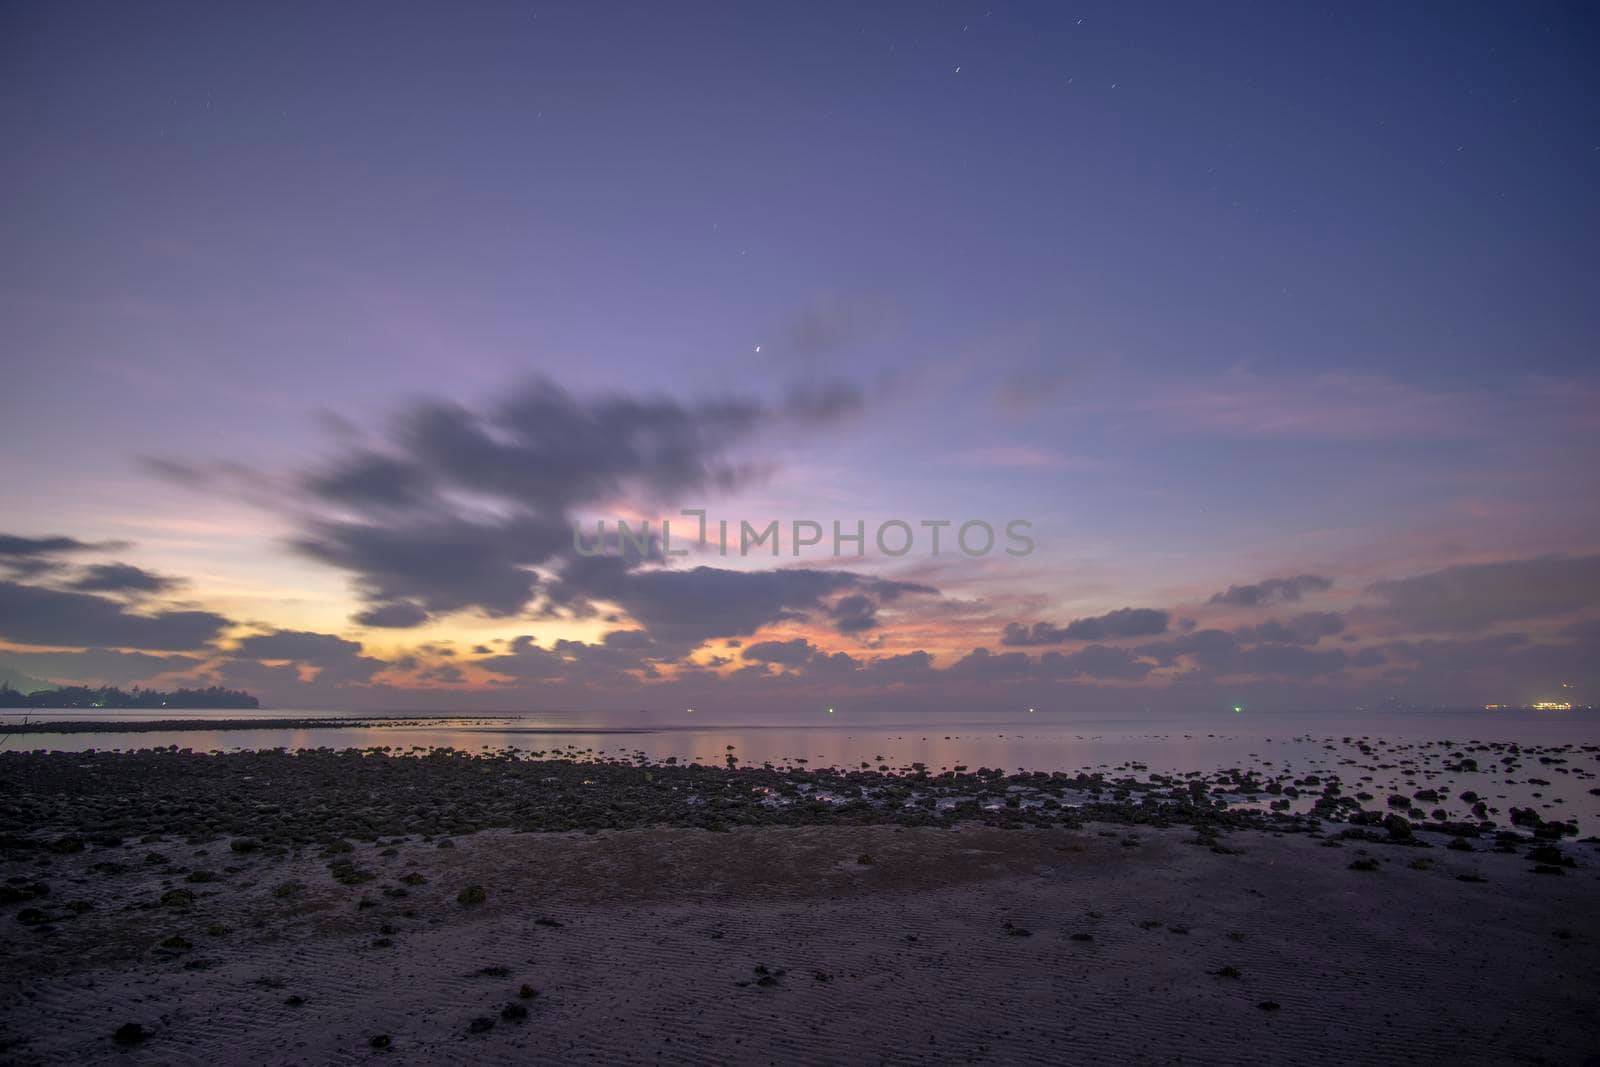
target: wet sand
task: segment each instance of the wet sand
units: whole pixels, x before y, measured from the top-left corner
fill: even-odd
[[[1193,844],[1193,830],[1088,825],[1081,829],[1012,830],[966,825],[954,829],[840,826],[549,834],[486,832],[438,844],[358,845],[352,853],[277,859],[164,845],[175,863],[216,865],[219,883],[140,873],[135,886],[93,873],[96,850],[59,858],[50,877],[94,907],[48,931],[6,923],[5,1038],[11,1063],[209,1063],[472,1062],[1225,1062],[1581,1062],[1600,1045],[1600,897],[1592,854],[1563,876],[1533,875],[1525,855],[1388,846],[1251,830],[1227,835],[1227,852]],[[165,884],[193,891],[194,901],[125,910],[118,895],[155,898]],[[341,857],[374,877],[348,886],[329,874]],[[143,1026],[143,1040],[119,1045],[113,1034],[130,1021]],[[459,901],[467,886],[483,888],[481,904]]]
[[[1229,1062],[1585,1063],[1600,1041],[1600,842],[1533,814],[1472,820],[1453,796],[1442,821],[1379,798],[1366,810],[1335,780],[1144,779],[984,772],[937,776],[488,759],[449,754],[404,758],[355,753],[152,754],[0,754],[0,1063],[592,1062],[596,1063]],[[1223,796],[1272,784],[1317,798],[1309,813],[1230,806]]]

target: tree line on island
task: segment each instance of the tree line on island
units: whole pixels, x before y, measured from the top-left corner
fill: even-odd
[[[258,698],[246,692],[215,686],[199,689],[178,689],[171,692],[135,687],[129,692],[114,686],[95,687],[75,686],[22,693],[6,684],[0,684],[0,708],[79,709],[111,708],[140,709],[181,708],[186,709],[259,708]]]

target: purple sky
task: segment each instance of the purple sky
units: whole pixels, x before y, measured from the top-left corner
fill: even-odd
[[[0,668],[51,681],[240,685],[281,706],[531,708],[1092,708],[1595,701],[1600,681],[1600,374],[1600,224],[1600,23],[1592,6],[979,4],[771,5],[0,5],[0,359]],[[570,521],[675,516],[685,506],[736,521],[1031,521],[1032,554],[866,556],[782,558],[697,556],[666,566],[575,558]]]

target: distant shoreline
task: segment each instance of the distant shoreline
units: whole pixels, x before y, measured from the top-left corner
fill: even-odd
[[[36,733],[102,733],[276,729],[379,728],[391,726],[442,723],[461,724],[494,721],[500,716],[427,716],[412,718],[389,716],[297,718],[287,717],[251,719],[178,719],[118,721],[101,719],[80,721],[55,720],[20,723],[0,723],[0,735],[22,735]]]

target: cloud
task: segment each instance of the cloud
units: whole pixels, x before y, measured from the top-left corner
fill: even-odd
[[[828,610],[829,616],[833,619],[835,627],[840,633],[856,633],[876,628],[879,624],[876,614],[877,602],[870,596],[860,593],[838,598]]]
[[[1241,628],[1233,632],[1242,643],[1263,642],[1302,645],[1314,645],[1324,637],[1336,635],[1345,629],[1345,621],[1339,614],[1331,612],[1310,612],[1301,614],[1286,622],[1271,620],[1251,627]]]
[[[904,595],[937,594],[931,587],[868,577],[852,572],[794,568],[768,571],[737,571],[703,566],[690,569],[631,569],[617,557],[596,557],[574,561],[562,574],[559,585],[552,593],[558,603],[581,599],[606,601],[621,608],[656,640],[692,647],[712,638],[747,636],[772,623],[803,618],[810,612],[837,609],[828,599],[842,595],[863,597],[867,604],[853,604],[834,618],[846,626],[860,627],[862,620],[873,618],[878,606]]]
[[[64,553],[93,551],[112,546],[85,542],[66,536],[50,536],[37,538],[0,534],[0,557],[8,558],[53,555]]]
[[[512,640],[507,652],[480,660],[479,666],[495,673],[525,680],[547,679],[559,676],[566,666],[565,662],[559,655],[536,644],[533,635],[521,635]]]
[[[1269,579],[1252,585],[1232,585],[1226,591],[1212,595],[1209,603],[1246,607],[1256,607],[1279,603],[1299,601],[1305,593],[1324,591],[1332,587],[1332,579],[1310,574],[1294,577]]]
[[[102,648],[90,648],[79,651],[51,652],[3,652],[6,663],[27,673],[62,683],[94,685],[123,685],[151,678],[165,673],[190,671],[205,663],[203,659],[180,654],[159,656],[141,652],[128,652]]]
[[[1039,662],[1041,672],[1051,677],[1060,678],[1084,677],[1094,679],[1138,680],[1153,670],[1153,665],[1125,649],[1102,645],[1090,645],[1074,653],[1047,652],[1042,655]]]
[[[317,669],[316,682],[337,684],[366,682],[376,673],[388,666],[383,660],[363,655],[363,647],[360,643],[329,634],[306,631],[277,630],[240,639],[232,653],[233,658],[272,661],[289,661],[297,665]]]
[[[0,580],[0,637],[17,643],[46,646],[129,648],[159,651],[185,651],[199,648],[214,640],[230,623],[225,617],[206,611],[169,611],[151,614],[133,614],[117,601],[90,594],[47,589]]]
[[[402,508],[425,503],[433,485],[424,468],[405,460],[369,451],[360,451],[342,459],[328,469],[306,475],[303,480],[304,487],[315,496],[358,507]]]
[[[1091,645],[1073,653],[1047,652],[1035,658],[1023,652],[995,653],[986,648],[977,647],[942,673],[949,678],[994,681],[1035,679],[1040,680],[1064,680],[1078,678],[1097,680],[1137,680],[1148,674],[1155,666],[1141,659],[1135,652],[1103,645]]]
[[[795,666],[807,663],[818,650],[808,641],[801,637],[786,641],[770,641],[754,643],[744,648],[741,653],[741,658],[754,662],[782,665]]]
[[[1124,608],[1099,616],[1078,619],[1063,627],[1044,622],[1034,623],[1031,627],[1020,623],[1010,623],[1005,627],[1001,643],[1008,647],[1028,647],[1060,644],[1066,641],[1099,641],[1156,635],[1166,633],[1171,615],[1165,610]]]
[[[482,410],[438,399],[417,404],[403,413],[383,442],[346,445],[346,451],[297,479],[301,532],[291,543],[301,554],[349,572],[369,608],[357,619],[367,625],[398,627],[420,624],[432,615],[471,609],[502,618],[529,610],[540,584],[534,568],[556,571],[573,556],[571,517],[574,509],[617,499],[666,504],[688,494],[732,490],[766,475],[768,467],[735,454],[763,430],[787,422],[819,425],[861,408],[860,390],[847,383],[824,381],[797,387],[776,407],[744,396],[687,403],[664,397],[639,397],[616,393],[580,399],[548,380],[534,379]]]
[[[408,601],[395,601],[376,606],[353,616],[353,620],[358,624],[377,628],[408,628],[420,625],[431,617],[429,612],[415,604]]]
[[[1368,586],[1368,591],[1385,601],[1381,612],[1400,628],[1417,631],[1460,632],[1479,630],[1503,622],[1564,615],[1600,606],[1600,554],[1581,557],[1555,556],[1456,566],[1408,578],[1381,581]]]
[[[129,564],[112,563],[92,565],[86,568],[81,576],[70,584],[73,589],[88,592],[114,592],[151,593],[168,591],[183,584],[181,580],[161,575]]]
[[[28,577],[59,569],[63,563],[56,557],[69,554],[111,550],[127,547],[126,542],[85,542],[68,536],[56,535],[41,537],[30,537],[0,533],[0,569],[14,577]]]
[[[491,616],[503,617],[520,613],[532,598],[539,579],[531,567],[548,560],[571,543],[571,528],[557,521],[528,514],[498,521],[475,521],[440,512],[394,524],[331,521],[311,522],[293,544],[302,554],[354,573],[358,590],[376,609],[388,607],[378,617],[388,621],[374,625],[394,625],[406,615],[398,603],[409,605],[413,619],[417,610],[442,613],[475,608]]]
[[[876,675],[895,676],[917,676],[924,675],[933,670],[933,655],[923,650],[917,650],[911,652],[875,658],[867,662],[867,668]]]
[[[541,648],[532,635],[521,635],[511,641],[507,653],[478,660],[477,665],[492,672],[525,681],[551,681],[563,679],[576,685],[595,690],[624,683],[632,688],[642,678],[657,677],[656,663],[672,654],[669,650],[661,648],[641,630],[609,631],[599,644],[559,639],[551,649]]]

